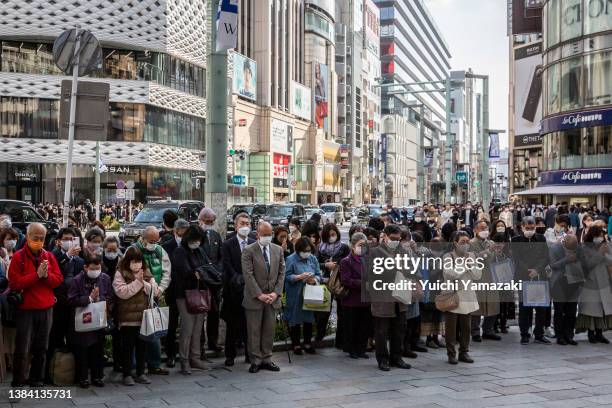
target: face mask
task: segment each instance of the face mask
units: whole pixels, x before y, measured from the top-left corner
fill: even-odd
[[[405,250],[409,250],[411,249],[411,245],[410,242],[405,242],[401,243],[401,245]]]
[[[505,233],[506,229],[505,227],[497,227],[496,230],[496,232],[501,233]]]
[[[469,244],[458,244],[457,247],[457,252],[462,253],[464,254],[469,252],[470,246]]]
[[[9,240],[5,241],[4,245],[6,249],[11,250],[15,249],[17,242],[16,240]]]
[[[157,249],[157,244],[153,243],[147,243],[145,246],[146,250],[151,251],[155,251],[156,247]]]
[[[72,240],[68,241],[61,241],[61,246],[62,250],[67,251],[72,247]]]
[[[354,251],[355,255],[360,256],[363,254],[363,248],[362,246],[358,246],[353,248],[353,253]]]
[[[263,236],[259,238],[259,241],[260,245],[264,246],[264,247],[268,246],[271,242],[272,240],[272,236]]]
[[[416,223],[420,223],[422,220],[422,218],[420,217],[415,217],[414,220]]]
[[[36,241],[28,240],[28,245],[32,251],[36,252],[40,251],[43,247],[44,246],[44,242],[42,241]]]
[[[11,228],[12,227],[12,223],[11,220],[7,219],[3,219],[5,220],[0,221],[0,228],[5,229]]]
[[[467,206],[466,208],[467,210],[471,210],[473,208],[471,206]]]
[[[202,224],[201,227],[204,231],[210,230],[214,229],[214,225],[212,225]]]
[[[331,244],[335,243],[337,241],[337,237],[335,236],[330,236],[328,242]]]
[[[87,272],[87,276],[91,279],[96,279],[100,276],[101,272],[101,269],[99,268],[95,269],[88,269]]]
[[[388,241],[387,243],[387,247],[393,250],[394,250],[399,246],[400,242],[401,241]]]
[[[533,230],[526,230],[525,229],[524,234],[526,238],[531,238],[535,235],[535,231]]]
[[[102,244],[98,243],[88,243],[88,247],[89,247],[91,251],[96,251],[100,248]]]
[[[604,242],[604,238],[602,237],[597,237],[593,238],[593,243],[596,244],[600,244]]]
[[[193,250],[194,250],[200,247],[201,243],[200,241],[194,241],[196,242],[192,242],[188,243],[188,247]]]
[[[489,236],[489,231],[485,231],[487,230],[483,231],[480,231],[478,234],[479,237],[484,240],[488,238]]]
[[[249,227],[240,227],[238,230],[238,234],[243,237],[247,237],[250,233],[251,232],[251,228]]]
[[[119,255],[119,253],[115,251],[108,251],[110,252],[105,252],[105,257],[110,260],[115,260]]]
[[[180,246],[182,241],[182,237],[177,236],[176,235],[175,240],[177,244],[177,246]]]
[[[300,252],[299,255],[301,258],[302,259],[306,259],[310,257],[311,253],[312,252]]]
[[[142,268],[142,262],[131,262],[130,265],[130,270],[135,273],[139,272]]]
[[[292,225],[288,227],[290,228],[289,229],[290,233],[294,233],[297,229],[298,228]]]

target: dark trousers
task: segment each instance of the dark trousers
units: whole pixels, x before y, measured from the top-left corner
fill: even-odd
[[[244,309],[240,307],[240,311],[236,310],[231,317],[226,320],[225,355],[226,359],[235,359],[237,355],[237,343],[243,343],[245,348],[245,356],[248,356],[248,351],[246,350],[247,344],[247,340],[246,319]]]
[[[549,304],[549,306],[545,308],[545,318],[544,327],[547,328],[551,327],[552,319],[552,308]]]
[[[13,385],[21,385],[25,383],[25,374],[28,354],[31,355],[31,363],[29,373],[29,382],[35,382],[42,381],[44,377],[45,362],[50,332],[53,320],[53,310],[51,308],[44,310],[17,310],[15,314],[16,318],[16,329],[15,348],[13,364]]]
[[[176,333],[178,328],[179,314],[178,309],[175,298],[168,296],[166,300],[169,310],[168,332],[166,336],[164,345],[165,351],[167,358],[175,359],[177,350]]]
[[[407,319],[405,333],[403,343],[404,350],[411,350],[413,346],[417,345],[420,337],[421,316],[420,315],[413,318]]]
[[[315,321],[316,327],[315,340],[318,342],[322,341],[326,334],[330,315],[330,312],[314,312]]]
[[[345,338],[343,344],[347,352],[354,354],[361,354],[366,352],[368,338],[370,334],[371,326],[371,318],[370,306],[364,307],[343,307],[345,327]]]
[[[374,317],[376,352],[376,358],[378,362],[392,362],[399,361],[402,356],[402,344],[405,332],[406,322],[405,312],[396,312],[396,317]],[[386,344],[389,343],[389,348]]]
[[[490,335],[495,333],[494,329],[494,325],[498,315],[492,316],[485,316],[483,317],[479,315],[471,315],[471,335],[476,336],[481,335],[481,317],[482,319],[482,335]]]
[[[554,302],[554,329],[557,340],[558,339],[572,340],[574,336],[574,329],[577,317],[576,315],[577,311],[577,302]]]
[[[502,330],[506,329],[507,325],[507,321],[515,318],[515,302],[500,302],[500,308],[499,321],[500,329]]]
[[[292,343],[292,347],[295,348],[299,347],[301,344],[301,333],[303,330],[304,345],[310,346],[312,342],[313,328],[313,324],[304,322],[303,324],[299,324],[290,326],[290,335]]]
[[[214,304],[213,308],[207,313],[206,318],[205,331],[206,329],[206,335],[202,337],[206,342],[208,349],[211,350],[216,349],[218,340],[219,330],[220,314],[219,316],[220,298],[220,292],[218,288],[212,292],[212,301]]]
[[[91,380],[101,380],[104,376],[103,370],[104,366],[104,337],[100,336],[100,340],[97,342],[89,346],[75,345],[72,348],[75,358],[75,365],[76,377],[79,382],[85,381],[89,379],[89,370],[91,370]]]
[[[346,328],[346,324],[345,309],[341,304],[337,304],[336,312],[337,316],[336,329],[335,343],[335,347],[342,350],[346,352],[348,349],[345,341],[347,336]]]
[[[147,345],[147,343],[139,338],[140,326],[124,326],[120,328],[122,347],[122,361],[123,377],[131,376],[132,358],[135,353],[136,359],[136,372],[137,376],[144,374]]]
[[[122,348],[121,341],[121,335],[120,331],[118,327],[114,327],[111,333],[112,347],[113,367],[113,371],[117,372],[121,372],[122,356],[121,352]]]
[[[52,310],[53,317],[49,338],[46,356],[47,367],[45,373],[47,379],[50,379],[50,367],[48,367],[48,363],[50,362],[54,352],[59,349],[64,349],[68,346],[68,341],[67,337],[71,329],[71,325],[74,326],[74,318],[70,306],[61,304],[55,304]]]
[[[467,314],[460,314],[449,312],[444,312],[445,332],[445,337],[447,349],[447,355],[450,357],[456,357],[456,350],[457,340],[459,343],[459,354],[467,353],[469,351],[471,316]]]
[[[529,337],[529,331],[533,322],[533,313],[535,310],[535,326],[533,331],[534,337],[540,337],[544,335],[544,328],[546,317],[546,311],[547,307],[532,307],[524,306],[521,301],[519,304],[519,324],[520,332],[522,337]]]

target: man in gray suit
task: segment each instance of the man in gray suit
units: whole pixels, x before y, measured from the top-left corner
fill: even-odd
[[[273,232],[272,226],[267,222],[260,222],[257,227],[257,241],[249,245],[243,250],[241,258],[242,268],[245,284],[243,304],[246,317],[248,349],[251,365],[249,369],[249,373],[256,373],[261,369],[272,371],[280,371],[279,367],[271,361],[275,329],[275,319],[277,311],[281,308],[281,299],[284,283],[285,267],[282,247],[271,243]]]

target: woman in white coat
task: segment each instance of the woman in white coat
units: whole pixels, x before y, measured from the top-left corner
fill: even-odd
[[[468,354],[469,350],[471,313],[479,310],[479,306],[476,293],[469,285],[481,279],[482,269],[477,267],[475,256],[470,251],[470,237],[466,231],[456,231],[452,237],[452,251],[444,255],[443,259],[444,271],[444,277],[446,281],[455,283],[459,302],[457,308],[450,311],[444,312],[444,316],[448,362],[454,365],[459,361],[467,363],[475,362]],[[459,356],[457,360],[456,348],[457,338],[459,342]],[[466,289],[464,283],[469,283]]]

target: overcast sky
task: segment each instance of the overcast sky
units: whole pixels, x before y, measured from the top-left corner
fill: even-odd
[[[490,129],[507,129],[508,119],[508,83],[509,79],[508,64],[508,40],[506,34],[507,17],[506,12],[506,0],[425,0],[426,5],[449,46],[452,55],[451,64],[453,70],[464,70],[470,67],[476,74],[488,74],[490,78]]]

